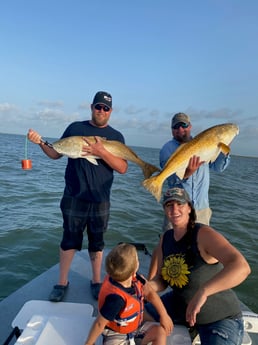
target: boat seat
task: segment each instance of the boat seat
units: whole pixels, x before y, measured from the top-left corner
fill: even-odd
[[[15,343],[15,345],[42,345],[51,344],[60,345],[83,344],[92,324],[95,319],[92,315],[93,313],[93,306],[89,304],[71,303],[63,302],[53,303],[55,302],[33,300],[25,303],[15,318],[12,323],[12,327],[18,327],[22,332]],[[96,345],[101,345],[101,336],[96,343]]]

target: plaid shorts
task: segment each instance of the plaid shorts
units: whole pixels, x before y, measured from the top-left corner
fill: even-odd
[[[103,234],[107,229],[109,217],[110,202],[94,203],[90,203],[86,201],[72,197],[64,195],[60,203],[60,207],[63,215],[63,238],[61,244],[61,248],[64,250],[74,249],[81,250],[83,239],[83,234],[86,228],[87,230],[89,244],[88,249],[91,251],[100,251],[104,248]]]

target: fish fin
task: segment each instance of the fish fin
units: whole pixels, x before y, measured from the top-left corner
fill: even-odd
[[[159,183],[157,179],[157,176],[154,176],[144,180],[142,183],[143,186],[155,197],[158,202],[160,201],[161,197],[162,188],[162,184]]]
[[[81,157],[87,159],[89,162],[95,165],[99,165],[98,164],[97,160],[93,157],[87,156],[83,156],[85,157]]]
[[[155,172],[160,172],[160,169],[155,166],[148,163],[145,163],[142,168],[145,180],[146,179],[147,179]]]
[[[219,143],[218,145],[220,149],[223,154],[228,155],[230,152],[230,147],[227,145],[223,143]]]

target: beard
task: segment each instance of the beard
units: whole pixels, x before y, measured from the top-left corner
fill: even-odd
[[[191,138],[188,134],[188,133],[182,135],[175,137],[175,138],[178,142],[182,144],[183,143],[189,142],[191,139]]]
[[[106,127],[108,124],[109,117],[104,117],[92,116],[92,117],[91,121],[94,126],[99,127]]]

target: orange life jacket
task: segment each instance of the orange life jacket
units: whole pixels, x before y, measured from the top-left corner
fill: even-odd
[[[143,285],[138,279],[134,278],[132,282],[135,289],[136,294],[134,295],[129,294],[123,290],[113,284],[110,280],[108,274],[104,280],[101,288],[101,292],[99,295],[99,300],[98,305],[100,309],[104,303],[106,296],[112,294],[116,294],[122,297],[125,302],[125,307],[120,313],[118,317],[113,321],[108,322],[107,326],[114,331],[119,333],[126,334],[136,331],[142,322],[144,305],[142,291]]]

